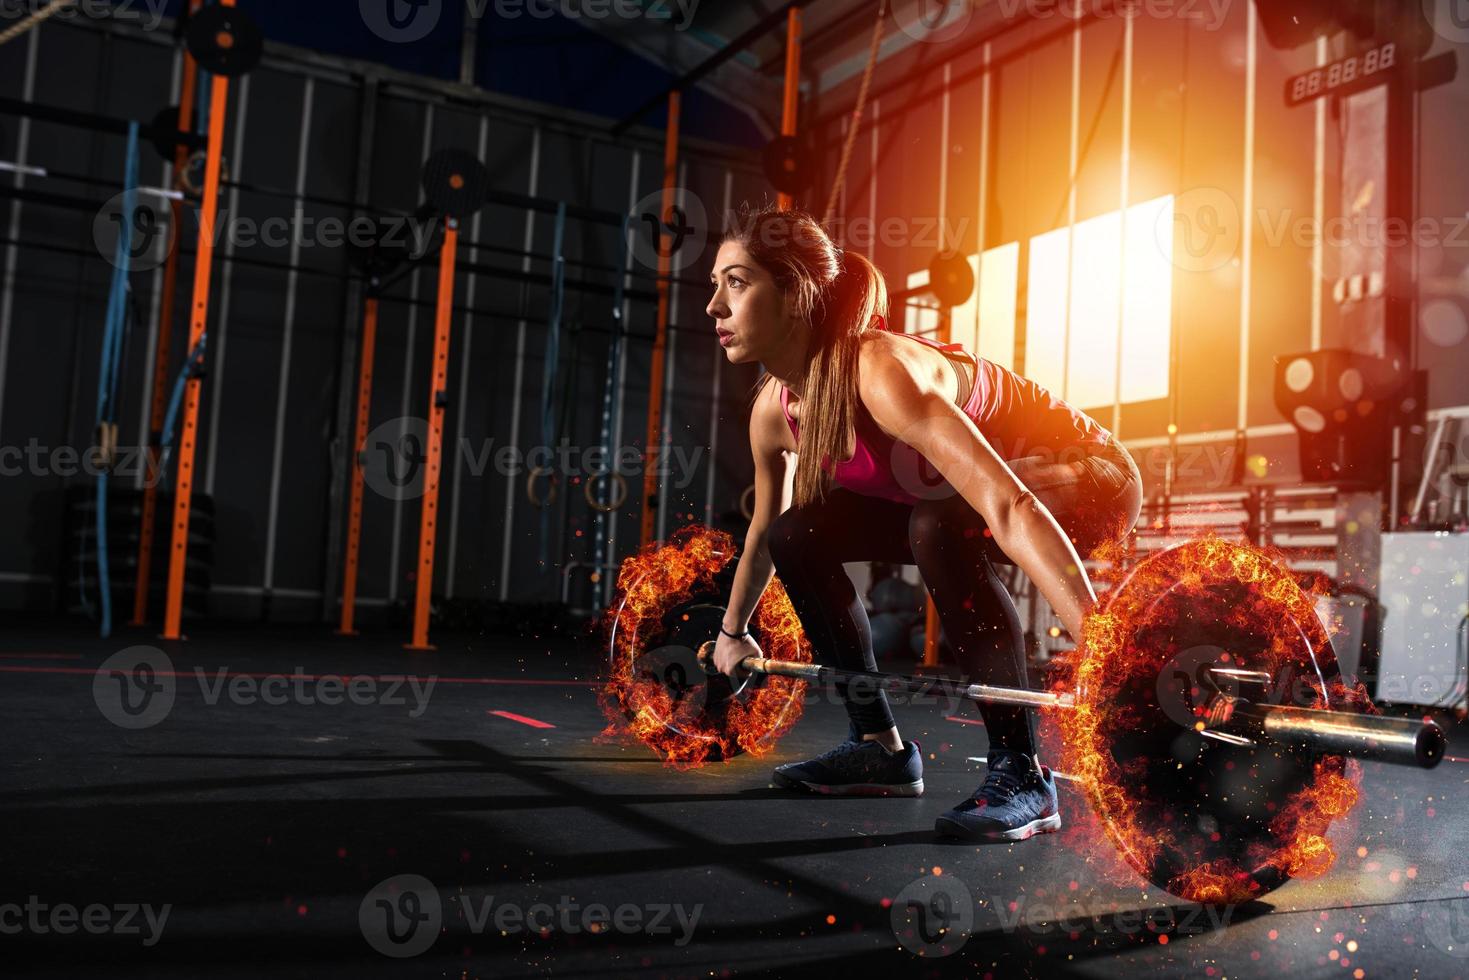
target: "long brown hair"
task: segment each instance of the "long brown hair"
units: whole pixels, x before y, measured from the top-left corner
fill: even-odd
[[[724,241],[737,241],[772,277],[801,320],[810,322],[811,334],[807,360],[802,376],[802,419],[799,427],[793,507],[824,499],[830,484],[830,471],[821,464],[850,459],[855,449],[854,423],[858,401],[858,357],[861,338],[879,316],[887,318],[888,298],[884,277],[868,259],[854,251],[839,248],[809,213],[766,205],[756,208],[743,207],[724,234]],[[757,384],[752,394],[752,405],[772,378],[768,373]]]

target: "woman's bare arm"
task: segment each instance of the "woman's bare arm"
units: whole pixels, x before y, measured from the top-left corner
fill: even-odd
[[[974,424],[921,368],[910,361],[868,344],[859,363],[859,392],[879,428],[921,453],[986,522],[998,546],[1033,580],[1073,637],[1080,639],[1083,617],[1097,600],[1079,554],[1048,509],[1014,474]]]
[[[774,571],[767,544],[768,531],[775,518],[788,508],[792,499],[795,455],[786,448],[789,432],[779,405],[779,385],[772,380],[761,394],[752,412],[749,431],[755,474],[755,497],[752,517],[738,563],[723,625],[730,632],[738,633],[744,630]]]

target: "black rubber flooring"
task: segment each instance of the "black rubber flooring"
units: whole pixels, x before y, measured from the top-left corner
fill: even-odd
[[[166,644],[139,630],[101,642],[82,624],[20,623],[0,638],[0,734],[4,744],[0,888],[0,972],[69,976],[249,977],[804,976],[1466,977],[1469,971],[1469,731],[1454,729],[1451,761],[1430,772],[1366,764],[1363,802],[1331,833],[1338,860],[1322,878],[1292,882],[1254,905],[1220,909],[1188,905],[1114,869],[1117,863],[1074,787],[1062,785],[1064,833],[996,847],[936,843],[932,820],[981,782],[985,737],[974,710],[929,703],[901,706],[900,726],[925,747],[927,794],[919,800],[799,798],[769,786],[771,765],[816,754],[846,734],[840,708],[814,705],[773,754],[682,773],[666,769],[644,748],[607,739],[593,688],[600,651],[570,643],[439,636],[437,653],[406,653],[397,634],[343,639],[317,627],[278,631],[196,627],[187,643]],[[158,648],[131,663],[110,659],[135,646]]]

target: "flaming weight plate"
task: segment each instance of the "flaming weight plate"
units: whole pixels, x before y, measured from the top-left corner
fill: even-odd
[[[607,734],[626,733],[647,745],[670,766],[687,770],[742,754],[765,755],[800,716],[805,682],[775,677],[734,691],[726,677],[707,677],[697,663],[698,646],[717,637],[725,610],[718,599],[714,578],[733,558],[735,548],[731,535],[692,524],[674,534],[669,543],[624,560],[617,577],[617,601],[608,611],[609,677],[599,700],[611,724]],[[789,600],[777,578],[763,594],[750,627],[766,655],[811,662],[811,652]]]
[[[1254,691],[1226,691],[1270,703],[1349,711],[1363,711],[1366,700],[1343,684],[1327,634],[1315,612],[1314,596],[1301,590],[1291,573],[1252,547],[1209,536],[1154,554],[1138,565],[1087,621],[1076,671],[1076,711],[1061,716],[1071,770],[1082,777],[1093,806],[1124,859],[1152,883],[1193,902],[1238,902],[1264,895],[1291,878],[1320,875],[1335,860],[1325,832],[1355,801],[1357,793],[1340,756],[1309,756],[1275,746],[1212,737],[1200,719],[1212,685],[1258,677]],[[1232,673],[1210,673],[1216,665]]]

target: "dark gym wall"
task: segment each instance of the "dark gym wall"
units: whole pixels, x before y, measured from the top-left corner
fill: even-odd
[[[303,244],[223,241],[215,272],[196,488],[217,500],[213,611],[225,616],[309,619],[335,613],[341,554],[328,548],[331,520],[344,518],[345,450],[354,417],[339,415],[343,384],[355,391],[357,334],[360,299],[346,250],[313,242],[308,222],[352,216],[340,206],[303,202]],[[496,98],[479,101],[391,71],[303,64],[278,54],[232,88],[225,151],[233,176],[246,184],[350,201],[365,163],[373,206],[408,211],[419,205],[421,162],[436,149],[458,146],[483,157],[494,189],[618,213],[662,187],[661,134],[645,130],[614,144],[600,134],[601,123]],[[495,450],[539,446],[554,215],[493,202],[465,226],[456,286],[435,592],[468,599],[559,600],[568,563],[591,562],[595,523],[579,482],[565,481],[548,512],[547,568],[541,569],[541,513],[526,500],[525,476],[496,469]],[[34,202],[0,201],[0,217],[19,222],[0,444],[23,447],[33,437],[46,447],[91,446],[101,329],[111,268],[92,243],[93,218],[112,190],[30,178],[25,188],[72,195],[92,203],[71,212]],[[688,486],[668,486],[664,527],[670,531],[692,518],[737,527],[739,497],[751,479],[742,412],[754,369],[722,368],[720,404],[710,402],[718,353],[703,312],[707,290],[678,286],[668,355],[675,371],[666,407],[671,442],[698,461]],[[179,60],[171,44],[60,22],[42,27],[0,60],[0,85],[37,103],[147,121],[177,98]],[[572,217],[564,229],[568,279],[597,282],[605,292],[566,291],[556,401],[572,398],[559,438],[578,448],[598,445],[619,228]],[[58,602],[65,486],[90,481],[52,468],[0,479],[0,508],[27,516],[0,529],[0,607],[48,608]],[[426,415],[438,269],[432,261],[388,291],[381,304],[370,426]],[[369,489],[365,498],[358,593],[366,621],[412,596],[421,501],[390,499]],[[619,445],[642,447],[656,306],[650,268],[629,256]],[[124,139],[33,120],[25,161],[117,183],[121,179]],[[132,277],[142,317],[129,337],[120,422],[123,445],[142,444],[161,271],[141,270]],[[734,202],[766,193],[751,154],[686,138],[682,145],[683,179],[705,199],[722,201],[727,175]],[[235,189],[221,195],[221,209],[255,225],[290,217],[293,204],[278,196]],[[173,333],[171,374],[181,363],[193,277],[193,227],[186,224]],[[618,557],[638,546],[641,473],[629,473],[629,499],[607,523]],[[0,158],[19,156],[19,121],[0,121]],[[161,159],[144,145],[141,184],[165,182]],[[588,569],[574,569],[570,599],[585,606]],[[711,422],[726,452],[710,486]],[[715,241],[683,276],[706,277]],[[358,160],[368,110],[376,113],[368,154]],[[35,84],[25,87],[28,57],[35,58]]]

